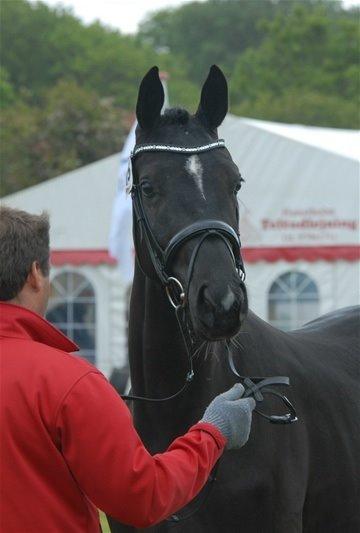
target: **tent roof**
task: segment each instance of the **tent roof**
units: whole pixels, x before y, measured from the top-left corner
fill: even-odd
[[[239,194],[240,210],[240,227],[244,246],[259,248],[280,247],[310,247],[359,246],[359,164],[355,157],[355,145],[359,132],[271,123],[228,115],[220,129],[220,136],[226,140],[227,147],[246,181]],[[341,253],[341,258],[349,257]]]
[[[102,249],[106,250],[111,216],[112,203],[116,193],[118,179],[119,153],[98,161],[3,198],[5,204],[38,214],[44,210],[50,213],[51,227],[51,245],[53,249],[74,249],[78,250],[87,249],[97,250]]]
[[[240,193],[240,226],[243,245],[250,248],[317,247],[358,247],[359,177],[359,166],[356,160],[356,144],[359,137],[359,132],[272,123],[228,115],[220,129],[219,136],[225,138],[227,146],[246,181]],[[51,214],[51,245],[54,250],[107,250],[112,204],[116,193],[120,158],[119,153],[6,197],[2,201],[8,205],[36,213],[46,210]]]
[[[352,130],[307,126],[295,124],[288,124],[244,118],[242,122],[284,137],[288,139],[300,142],[314,147],[323,149],[335,154],[341,155],[350,159],[360,160],[360,132],[357,130]]]

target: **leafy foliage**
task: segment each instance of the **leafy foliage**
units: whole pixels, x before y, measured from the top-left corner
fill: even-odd
[[[140,41],[147,43],[159,49],[167,49],[173,54],[182,57],[187,66],[189,76],[192,81],[200,83],[207,72],[209,66],[214,63],[222,66],[229,76],[238,56],[249,47],[256,46],[262,41],[262,32],[257,23],[262,18],[267,19],[272,18],[279,9],[288,9],[288,3],[275,4],[267,0],[210,0],[206,3],[190,2],[177,9],[163,10],[151,16],[140,26],[139,37]]]
[[[349,128],[358,128],[359,124],[359,120],[358,105],[354,102],[331,95],[326,95],[316,92],[292,89],[288,89],[279,96],[269,93],[262,93],[253,101],[246,100],[233,108],[234,112],[241,116],[273,121],[301,124],[310,124],[324,127]]]
[[[183,106],[194,112],[198,104],[200,83],[204,81],[210,65],[215,63],[222,67],[227,75],[231,92],[231,111],[246,116],[279,121],[348,128],[358,126],[359,62],[358,9],[344,10],[338,0],[208,0],[204,2],[188,2],[175,9],[165,9],[149,16],[142,24],[137,36],[129,36],[96,23],[86,26],[66,8],[51,8],[40,2],[31,5],[25,0],[6,0],[1,3],[2,30],[0,35],[1,55],[0,81],[1,111],[1,192],[5,194],[52,177],[118,151],[133,116],[139,82],[146,71],[155,64],[170,74],[169,88],[171,104]]]
[[[20,101],[14,106],[5,110],[1,117],[0,138],[2,149],[0,164],[2,177],[1,184],[2,193],[8,193],[32,184],[61,174],[116,152],[123,142],[125,131],[125,118],[123,113],[113,106],[110,99],[100,99],[96,94],[78,86],[75,82],[59,81],[57,85],[45,94],[44,108],[32,107]]]
[[[13,87],[10,82],[8,73],[5,68],[0,66],[0,109],[5,108],[9,106],[14,103],[15,99],[15,93]]]
[[[41,103],[44,92],[62,79],[72,80],[85,88],[96,91],[100,96],[113,97],[116,104],[126,109],[135,108],[138,84],[144,74],[152,65],[156,64],[173,72],[179,82],[189,85],[184,69],[174,61],[170,61],[167,54],[158,54],[148,45],[142,44],[134,37],[121,35],[118,31],[112,30],[97,23],[87,26],[83,24],[67,10],[62,8],[51,8],[40,2],[34,5],[22,0],[14,0],[4,3],[2,10],[2,29],[1,36],[2,64],[6,66],[10,81],[17,92],[26,91],[29,99],[35,103]]]
[[[239,58],[235,66],[231,86],[232,101],[236,112],[273,120],[286,121],[296,121],[306,124],[340,127],[358,127],[359,68],[358,63],[358,19],[340,16],[336,11],[330,16],[323,4],[309,12],[302,4],[298,4],[290,14],[280,14],[271,22],[263,24],[265,37],[259,47],[246,50]]]
[[[139,43],[134,37],[124,36],[97,23],[85,26],[67,10],[60,8],[52,9],[42,3],[29,4],[24,0],[13,0],[4,2],[1,9],[2,21],[1,44],[3,66],[0,79],[1,101],[4,110],[1,119],[1,192],[5,194],[49,178],[99,159],[120,150],[125,131],[129,126],[128,115],[135,107],[138,85],[143,75],[150,66],[157,64],[172,74],[175,80],[171,93],[172,102],[191,107],[197,93],[196,87],[188,80],[182,62],[171,61],[168,54],[157,54],[152,47]]]

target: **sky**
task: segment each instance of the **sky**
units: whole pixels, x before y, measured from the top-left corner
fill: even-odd
[[[163,8],[176,7],[187,3],[191,3],[194,0],[95,0],[41,0],[45,3],[50,6],[62,5],[67,7],[71,7],[75,15],[81,19],[86,23],[90,23],[98,19],[104,24],[119,29],[124,33],[135,33],[141,20],[148,14]],[[343,0],[344,6],[360,5],[360,0]],[[30,0],[34,4],[37,0]],[[197,0],[201,2],[206,0]],[[300,0],[291,0],[295,2]],[[239,0],[240,5],[242,0]]]
[[[74,13],[86,23],[90,23],[98,19],[103,23],[109,26],[119,29],[124,33],[136,33],[139,22],[148,14],[163,8],[176,7],[187,3],[191,3],[194,0],[102,0],[41,0],[49,6],[61,5],[72,8]],[[36,3],[36,0],[30,0],[31,3]]]

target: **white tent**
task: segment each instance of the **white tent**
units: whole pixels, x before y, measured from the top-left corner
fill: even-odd
[[[51,245],[54,252],[65,252],[98,251],[107,252],[108,235],[110,222],[112,201],[117,187],[119,162],[119,155],[115,154],[99,161],[5,197],[2,201],[8,205],[20,208],[37,214],[43,210],[48,211],[51,217]]]
[[[313,281],[318,292],[318,305],[313,308],[318,315],[343,306],[359,303],[359,132],[354,131],[281,124],[228,116],[220,130],[234,159],[246,181],[240,193],[240,228],[244,249],[245,260],[248,264],[248,283],[251,307],[266,320],[272,319],[269,293],[274,283],[287,273],[296,272],[305,274]],[[289,324],[295,326],[304,319],[312,318],[311,311],[308,316],[296,318]],[[284,306],[284,313],[291,312]]]
[[[51,222],[50,241],[52,252],[51,259],[52,265],[51,276],[55,283],[59,276],[66,275],[73,284],[73,273],[88,281],[94,292],[96,314],[94,318],[96,365],[108,375],[114,366],[122,366],[127,352],[126,327],[125,321],[126,289],[119,278],[114,260],[109,256],[107,248],[112,204],[118,181],[119,153],[102,160],[8,196],[2,199],[4,204],[34,213],[39,213],[45,210],[49,213]],[[73,296],[70,292],[68,298],[70,311]],[[64,331],[71,334],[71,327]]]
[[[240,193],[240,227],[251,308],[266,320],[279,318],[272,299],[283,286],[281,313],[291,313],[296,299],[289,303],[283,291],[288,279],[294,284],[296,272],[305,290],[303,297],[308,299],[297,319],[305,321],[315,312],[319,314],[347,305],[359,303],[359,187],[358,132],[271,123],[241,118],[229,115],[219,131],[246,181]],[[114,365],[119,366],[126,352],[125,315],[125,288],[108,253],[108,240],[112,206],[118,183],[119,153],[100,161],[6,197],[2,201],[8,205],[37,213],[47,209],[51,217],[51,240],[54,278],[64,272],[76,272],[87,278],[94,289],[96,300],[96,353],[98,366],[107,374]],[[317,291],[317,304],[314,306],[314,290],[310,296],[309,287]]]

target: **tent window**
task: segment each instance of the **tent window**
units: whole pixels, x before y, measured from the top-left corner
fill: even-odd
[[[268,318],[270,323],[276,327],[285,331],[297,328],[318,316],[319,306],[319,297],[317,287],[315,283],[310,277],[303,273],[294,271],[283,274],[274,281],[270,288],[268,299]]]
[[[70,272],[66,271],[56,276],[51,283],[51,289],[48,310],[46,318],[79,346],[80,350],[79,354],[93,364],[96,362],[96,318],[95,314],[96,306],[94,289],[87,278],[75,272]]]

